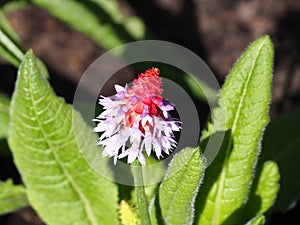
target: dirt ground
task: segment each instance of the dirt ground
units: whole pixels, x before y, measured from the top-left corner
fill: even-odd
[[[173,42],[188,48],[197,54],[208,64],[222,84],[231,67],[248,44],[264,34],[269,34],[274,42],[275,52],[275,62],[274,77],[272,93],[273,97],[270,112],[272,117],[287,111],[300,104],[300,0],[294,0],[208,0],[157,0],[147,1],[119,0],[120,6],[125,15],[136,15],[142,18],[153,35],[158,39]],[[68,102],[72,102],[76,84],[85,70],[104,50],[87,37],[55,19],[46,11],[34,6],[28,8],[9,13],[6,16],[20,37],[23,45],[27,49],[32,48],[37,55],[45,62],[51,73],[51,83],[58,95],[65,97]],[[0,225],[38,225],[43,224],[30,207],[0,218]],[[16,71],[14,68],[2,62],[0,65],[1,71],[10,75],[0,76],[0,90],[12,94]],[[270,225],[282,224],[285,218],[295,219],[290,224],[300,224],[299,218],[295,217],[300,210],[298,205],[295,209],[284,215],[277,214],[272,216]]]

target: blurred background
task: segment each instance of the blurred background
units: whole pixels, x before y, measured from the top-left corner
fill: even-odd
[[[174,42],[187,48],[199,55],[210,67],[217,77],[218,81],[222,84],[237,59],[246,47],[257,38],[266,34],[270,35],[275,47],[275,65],[270,113],[273,118],[300,105],[300,0],[294,0],[157,0],[140,1],[128,0],[118,0],[117,4],[121,14],[127,17],[137,16],[146,28],[144,38],[149,38]],[[58,13],[40,0],[35,0],[33,4],[23,1],[24,4],[8,5],[9,1],[1,1],[1,6],[6,7],[4,11],[5,16],[17,34],[24,49],[33,49],[35,53],[46,65],[51,75],[50,82],[58,95],[64,97],[70,104],[72,102],[77,83],[88,66],[99,56],[114,45],[104,42],[85,32],[80,32],[74,29],[77,23],[69,23]],[[26,208],[0,218],[0,225],[22,224],[26,225],[43,224],[31,208]],[[9,96],[13,92],[17,69],[3,59],[0,59],[0,91],[5,93]],[[276,213],[272,215],[269,224],[300,224],[299,214],[300,210],[299,204],[297,204],[287,212]],[[16,182],[21,182],[12,162],[0,160],[1,180],[13,176]],[[84,23],[89,23],[79,14],[74,16]],[[101,9],[88,5],[97,13],[102,14]],[[131,37],[123,36],[123,42],[131,41]],[[69,14],[77,13],[70,8]],[[94,1],[82,1],[88,4]],[[139,40],[144,39],[140,35]],[[114,28],[118,31],[118,27]]]

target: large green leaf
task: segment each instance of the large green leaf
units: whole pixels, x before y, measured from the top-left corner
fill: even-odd
[[[253,43],[244,53],[233,68],[222,89],[218,101],[219,107],[213,110],[212,119],[212,124],[208,124],[208,130],[204,132],[201,145],[204,145],[208,138],[221,132],[226,132],[225,140],[215,160],[208,168],[206,172],[204,183],[200,190],[197,200],[197,213],[199,217],[196,224],[206,225],[231,224],[236,220],[247,197],[252,179],[259,149],[259,145],[264,127],[269,120],[268,114],[271,92],[271,85],[273,58],[273,49],[271,40],[268,36],[264,36]]]
[[[203,173],[204,169],[204,163],[201,158],[199,148],[191,149],[193,148],[186,148],[176,155],[170,164],[166,174],[160,186],[158,195],[156,198],[156,211],[151,210],[152,216],[152,220],[156,220],[153,214],[156,214],[158,221],[163,221],[163,224],[173,225],[174,224],[192,224],[194,212],[194,204]]]
[[[300,106],[294,110],[276,118],[270,123],[266,130],[265,136],[263,140],[261,160],[272,160],[276,162],[279,166],[281,176],[280,183],[280,189],[274,210],[278,210],[283,211],[287,210],[297,202],[300,198],[300,172],[299,174],[300,168],[299,160],[300,156],[300,141],[299,137],[300,131]]]
[[[8,134],[9,120],[9,111],[10,103],[9,98],[1,94],[0,95],[0,139],[2,138],[6,138]]]
[[[62,0],[30,0],[35,4],[48,10],[56,17],[69,24],[75,29],[84,33],[94,39],[99,44],[107,49],[113,48],[131,41],[144,39],[146,37],[144,24],[138,18],[134,17],[128,18],[122,15],[121,11],[119,10],[117,2],[114,0],[106,1],[108,0],[84,0],[80,1],[68,0],[60,1]],[[72,13],[69,13],[71,9]]]
[[[21,185],[14,185],[12,181],[13,180],[8,180],[5,182],[0,181],[0,215],[5,214],[11,212],[28,205],[27,200],[26,193],[24,187]]]
[[[276,198],[279,187],[279,180],[280,176],[279,173],[279,169],[276,163],[272,161],[268,161],[263,164],[263,167],[259,169],[259,173],[254,182],[249,199],[245,208],[240,218],[240,222],[237,224],[242,224],[246,221],[259,215],[265,214],[273,205]]]
[[[20,67],[11,107],[11,123],[9,137],[9,145],[12,150],[15,162],[21,174],[26,187],[29,200],[31,204],[46,223],[50,225],[81,224],[118,224],[117,216],[117,186],[100,176],[87,164],[80,151],[88,151],[96,156],[99,150],[95,145],[97,139],[93,134],[91,128],[86,125],[80,115],[76,112],[72,113],[72,107],[56,96],[45,78],[41,76],[40,71],[36,64],[36,58],[30,50],[26,55]],[[73,128],[82,127],[76,130],[76,141]],[[79,149],[79,145],[84,149]],[[72,114],[74,118],[72,123]]]

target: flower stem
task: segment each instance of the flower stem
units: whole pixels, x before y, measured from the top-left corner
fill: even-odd
[[[151,222],[149,214],[147,201],[145,193],[143,179],[142,168],[137,160],[132,164],[132,172],[134,179],[136,195],[137,195],[137,202],[140,214],[141,224],[144,225],[151,225]]]

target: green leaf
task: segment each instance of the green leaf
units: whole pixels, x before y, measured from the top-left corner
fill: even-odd
[[[135,17],[128,18],[122,15],[122,14],[118,7],[117,1],[113,0],[108,1],[106,0],[94,0],[90,1],[86,0],[80,1],[66,0],[62,1],[58,0],[30,0],[35,4],[48,10],[56,17],[65,22],[77,30],[89,36],[106,49],[110,49],[123,44],[127,43],[131,41],[144,39],[146,36],[145,27],[141,20]],[[69,13],[71,9],[73,13]]]
[[[119,211],[121,225],[137,225],[141,224],[140,218],[139,217],[137,208],[136,208],[131,205],[127,201],[123,200],[120,202],[120,206]]]
[[[300,142],[299,138],[300,130],[299,123],[300,125],[300,106],[294,110],[276,118],[270,123],[266,130],[262,146],[263,152],[262,150],[261,160],[272,160],[276,162],[279,166],[281,176],[280,185],[280,191],[277,198],[274,210],[281,211],[286,211],[296,203],[300,198],[300,181],[299,176],[300,166],[299,162],[300,154]]]
[[[103,0],[91,0],[101,8],[111,17],[113,24],[117,25],[119,24],[124,26],[124,30],[128,32],[129,35],[136,39],[140,40],[145,39],[146,35],[146,30],[145,25],[141,19],[137,17],[133,16],[129,17],[124,16],[119,7],[118,2],[119,1],[113,0],[109,1]]]
[[[158,217],[158,220],[163,220],[165,225],[166,224],[170,225],[175,224],[192,224],[193,220],[194,208],[194,204],[203,173],[204,167],[204,163],[200,156],[200,152],[199,148],[191,149],[193,148],[186,148],[176,155],[170,164],[166,174],[160,186],[159,191],[157,198],[157,202],[156,207],[158,206],[159,214],[156,213],[156,217]],[[152,215],[152,220],[156,221],[155,220],[154,215]],[[154,212],[152,209],[152,213]]]
[[[13,180],[8,180],[5,182],[0,181],[0,213],[1,215],[9,213],[19,209],[28,205],[27,201],[26,194],[24,187],[21,185],[14,185],[12,181]]]
[[[21,48],[21,43],[17,35],[11,27],[9,23],[6,19],[2,11],[0,9],[0,56],[1,56],[13,65],[17,67],[19,66],[24,57],[24,51],[22,47]],[[40,68],[42,74],[47,78],[49,78],[49,74],[47,69],[43,62],[38,59],[37,58],[37,63],[39,68]]]
[[[261,225],[265,224],[265,217],[264,215],[260,215],[256,217],[247,222],[245,225]]]
[[[216,102],[217,92],[217,91],[208,85],[208,84],[201,80],[191,74],[183,74],[179,77],[182,79],[179,83],[182,84],[184,80],[185,83],[186,81],[186,86],[184,89],[190,90],[190,91],[196,98],[205,102],[206,101],[214,103]]]
[[[0,95],[0,139],[2,138],[6,138],[8,134],[9,120],[10,122],[9,115],[9,111],[10,103],[9,98],[1,94]]]
[[[1,10],[0,11],[0,55],[5,59],[12,64],[17,67],[20,63],[24,55],[21,46],[20,41],[8,22],[5,17]]]
[[[48,224],[58,224],[62,225],[69,224],[118,224],[117,215],[118,204],[117,186],[100,176],[87,164],[80,151],[88,151],[90,155],[94,154],[94,158],[98,157],[99,150],[96,146],[97,138],[92,134],[92,129],[85,124],[82,118],[77,112],[73,112],[72,107],[56,96],[45,78],[41,76],[40,71],[36,64],[36,58],[30,50],[26,55],[20,67],[11,106],[11,120],[9,142],[17,167],[21,174],[26,187],[29,201],[44,221]],[[75,139],[74,127],[77,133]],[[84,149],[79,149],[79,145]]]
[[[203,133],[201,146],[204,146],[208,139],[221,132],[225,132],[225,138],[222,146],[215,160],[208,168],[206,172],[206,178],[197,198],[197,214],[199,217],[196,223],[203,225],[232,224],[237,218],[249,192],[249,185],[252,181],[258,153],[260,140],[265,126],[269,120],[268,112],[271,94],[271,85],[273,58],[273,49],[271,40],[268,36],[264,36],[253,43],[244,53],[233,68],[222,89],[218,101],[219,107],[213,110],[212,119],[212,124],[208,124],[208,130]]]
[[[7,2],[5,2],[5,3],[2,7],[3,12],[6,13],[12,12],[18,10],[20,10],[25,8],[30,4],[25,0],[11,0]]]
[[[108,0],[85,0],[81,1],[67,0],[62,1],[56,0],[30,0],[35,4],[46,9],[56,17],[74,28],[90,37],[100,45],[108,50],[133,41],[148,39],[150,37],[142,20],[136,17],[125,17],[120,10],[116,0],[106,1]],[[204,82],[190,76],[182,72],[179,77],[171,73],[170,72],[172,79],[176,78],[183,87],[188,89],[193,96],[205,102],[207,98],[212,101],[215,100],[216,90]],[[143,70],[148,67],[143,66]],[[72,13],[68,12],[72,9]]]
[[[247,220],[256,216],[264,214],[272,207],[275,201],[277,193],[279,189],[279,181],[280,177],[279,173],[279,169],[276,163],[272,161],[268,161],[263,164],[263,166],[255,180],[253,185],[249,199],[245,208],[242,215],[240,216],[241,222],[237,224],[243,224]]]

